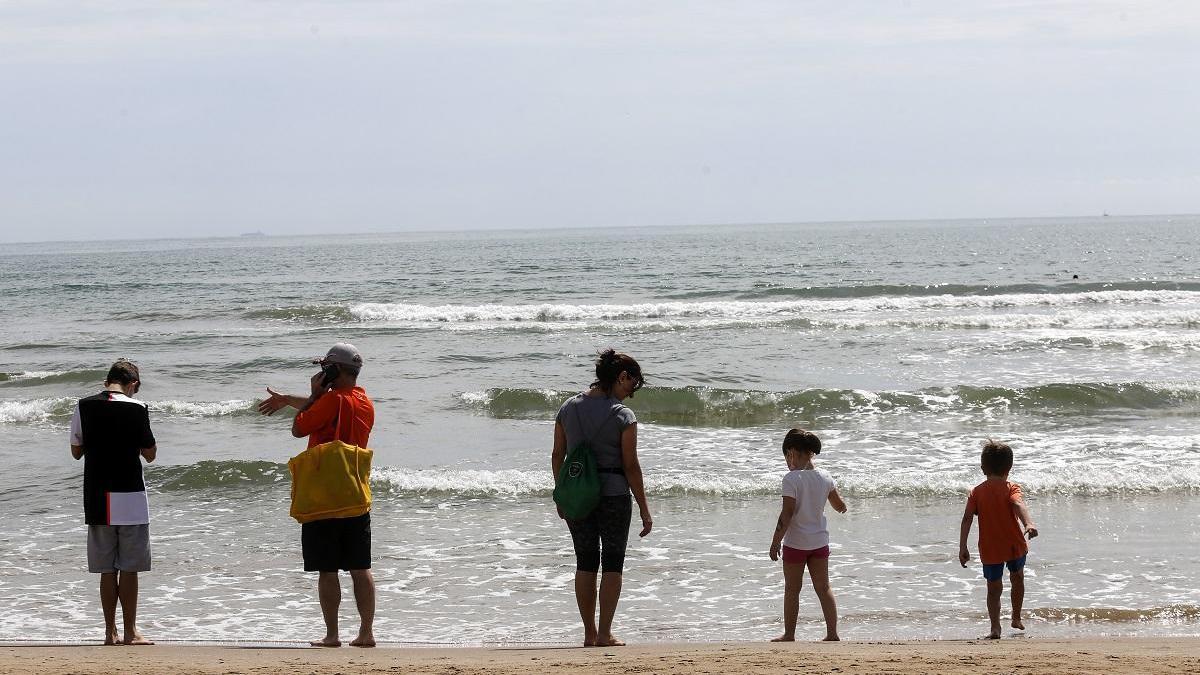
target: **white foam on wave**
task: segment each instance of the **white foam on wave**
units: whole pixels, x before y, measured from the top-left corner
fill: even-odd
[[[545,321],[516,322],[488,321],[437,324],[439,328],[454,332],[483,332],[499,330],[516,330],[532,332],[563,332],[613,328],[640,333],[670,332],[682,329],[696,330],[742,328],[748,329],[773,327],[801,321],[805,327],[842,330],[887,329],[968,330],[1058,330],[1067,331],[1172,329],[1200,327],[1200,311],[1155,312],[1128,308],[1123,311],[1099,312],[1084,310],[1059,310],[1054,313],[939,315],[920,316],[913,313],[891,316],[843,316],[831,318],[814,315],[787,315],[752,317],[641,319],[599,319],[555,322]]]
[[[1105,462],[1088,464],[1076,463],[1053,468],[1034,466],[1023,467],[1014,478],[1029,495],[1108,496],[1126,494],[1152,494],[1174,492],[1200,492],[1200,466],[1182,467],[1175,466],[1131,467],[1127,470],[1115,470]],[[547,470],[464,470],[382,467],[374,470],[373,481],[401,495],[445,495],[462,498],[549,496],[553,488],[553,480]],[[893,468],[885,471],[834,471],[841,491],[849,497],[890,497],[957,496],[966,494],[983,478],[970,472],[906,470]],[[659,497],[725,497],[770,496],[778,494],[783,471],[686,471],[646,469],[644,475],[647,494]]]
[[[0,424],[24,424],[46,422],[67,423],[77,398],[61,397],[0,401]],[[237,399],[233,400],[206,402],[197,402],[170,400],[164,401],[148,401],[147,405],[151,412],[168,417],[185,418],[196,418],[225,416],[251,411],[255,401]]]
[[[148,408],[153,412],[179,417],[212,417],[225,416],[248,411],[255,401],[239,399],[208,402],[197,402],[170,400],[164,401],[147,401]]]
[[[1192,327],[1200,325],[1200,310],[1138,311],[1099,311],[1079,309],[1048,314],[1035,313],[951,315],[920,317],[869,319],[845,321],[830,321],[814,320],[814,325],[824,325],[845,328],[902,327],[910,328],[991,329],[1054,329],[1099,330],[1181,327]]]
[[[1107,305],[1200,306],[1200,291],[1137,291],[1101,291],[1067,294],[1040,294],[905,296],[891,296],[845,299],[812,299],[781,301],[725,301],[636,303],[627,305],[554,303],[522,305],[496,304],[470,305],[426,305],[406,303],[359,303],[348,306],[349,313],[358,320],[366,322],[462,323],[499,322],[543,323],[615,320],[626,321],[650,319],[733,319],[798,318],[813,315],[907,312],[926,310],[1005,310],[1017,308],[1042,308]]]
[[[445,469],[438,468],[416,469],[393,467],[380,467],[373,470],[373,481],[381,483],[388,488],[404,494],[448,494],[461,497],[524,496],[547,495],[553,490],[554,482],[549,471],[508,469],[493,470]],[[708,472],[646,472],[645,479],[647,493],[654,494],[689,495],[694,494],[715,496],[757,494],[778,488],[779,477],[774,475],[740,476],[725,475]]]
[[[0,401],[0,423],[10,424],[15,423],[34,423],[46,421],[57,414],[61,414],[64,408],[73,402],[73,399],[62,397],[24,400],[8,400]]]
[[[44,379],[48,378],[61,376],[66,374],[70,371],[22,371],[22,372],[7,373],[9,381],[18,381]]]
[[[553,487],[553,482],[548,471],[535,471],[512,469],[487,470],[451,469],[412,469],[396,467],[382,467],[373,470],[373,481],[383,483],[389,488],[407,494],[448,493],[460,496],[510,496],[548,493]]]

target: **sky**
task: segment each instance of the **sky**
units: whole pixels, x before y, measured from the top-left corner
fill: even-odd
[[[1200,212],[1200,2],[1186,1],[951,1],[547,1],[171,0],[79,2],[0,0],[0,242],[165,237],[509,228],[610,227],[728,223],[1183,213]]]

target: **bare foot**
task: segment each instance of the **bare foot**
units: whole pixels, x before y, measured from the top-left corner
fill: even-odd
[[[996,640],[1001,639],[1001,635],[999,631],[993,631],[987,635],[980,638],[981,639]]]
[[[337,638],[332,638],[328,637],[318,641],[310,641],[309,644],[314,647],[333,648],[341,647],[341,641]]]
[[[349,644],[353,647],[368,648],[372,648],[377,645],[372,633],[363,634],[361,633]]]
[[[145,638],[139,633],[134,632],[131,636],[127,634],[122,642],[124,645],[141,646],[154,645],[154,642]]]
[[[840,637],[835,634],[829,634],[821,641],[840,641]]]
[[[614,636],[610,634],[605,637],[597,637],[594,646],[601,647],[606,647],[625,646],[625,643]]]
[[[106,631],[105,639],[103,644],[106,646],[119,646],[121,643],[118,633],[115,627]]]
[[[1018,618],[1014,618],[1011,624],[1012,628],[1019,630],[1026,630],[1022,620]]]
[[[771,642],[790,642],[794,641],[794,635],[784,634],[780,636],[772,639]]]
[[[594,629],[589,630],[585,630],[585,637],[583,645],[585,647],[592,647],[596,646],[596,633]]]

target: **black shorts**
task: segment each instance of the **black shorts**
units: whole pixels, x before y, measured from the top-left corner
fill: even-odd
[[[585,518],[578,520],[568,520],[567,524],[571,534],[577,559],[577,571],[595,573],[599,571],[621,573],[626,552],[632,511],[632,501],[630,495],[620,496],[602,496],[596,508]]]
[[[360,516],[319,520],[302,524],[302,550],[305,571],[333,572],[345,570],[371,569],[371,535],[370,512]]]

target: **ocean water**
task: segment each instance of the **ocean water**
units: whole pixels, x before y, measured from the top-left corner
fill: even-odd
[[[979,568],[957,565],[957,531],[967,490],[980,480],[977,448],[987,436],[1009,442],[1041,536],[1032,542],[1026,603],[1032,635],[1200,635],[1200,288],[1200,216],[1042,220],[824,224],[59,243],[0,246],[0,510],[0,640],[93,640],[101,634],[95,577],[86,573],[80,471],[68,453],[67,428],[74,400],[97,391],[108,364],[122,356],[141,364],[160,458],[145,471],[151,494],[154,571],[143,575],[139,608],[145,634],[164,640],[304,640],[322,633],[313,576],[301,572],[298,525],[288,517],[287,459],[304,447],[288,433],[288,417],[261,418],[253,410],[267,385],[302,394],[313,371],[307,360],[343,339],[357,344],[367,361],[360,381],[377,403],[373,515],[379,639],[403,643],[576,642],[570,538],[549,501],[552,420],[560,400],[587,387],[596,350],[611,345],[640,359],[650,384],[633,398],[655,532],[631,543],[616,630],[626,640],[766,640],[781,629],[781,570],[766,554],[779,504],[782,434],[794,424],[811,428],[826,442],[817,464],[836,476],[851,511],[830,515],[831,575],[846,639],[974,637],[987,625]],[[822,635],[816,598],[804,591],[800,635]],[[342,632],[357,626],[347,583]]]

